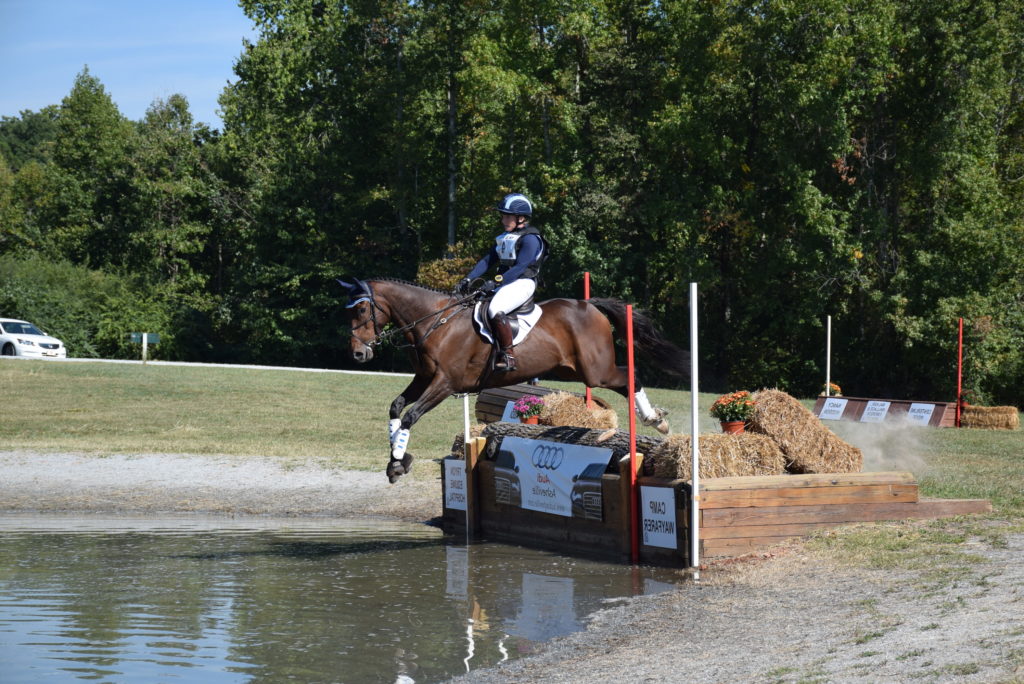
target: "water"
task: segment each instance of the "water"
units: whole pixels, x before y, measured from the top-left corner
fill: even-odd
[[[540,642],[583,628],[588,614],[626,596],[670,589],[678,575],[666,569],[636,569],[504,545],[447,543],[438,530],[421,525],[363,521],[174,519],[1,515],[0,528],[0,678],[6,684],[43,681],[198,682],[300,681],[305,682],[435,682],[532,652]]]

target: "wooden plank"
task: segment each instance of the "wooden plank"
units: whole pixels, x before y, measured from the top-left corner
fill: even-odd
[[[466,525],[469,537],[474,538],[480,531],[479,517],[477,466],[480,461],[480,456],[486,443],[485,439],[477,437],[470,440],[465,446],[466,496]]]
[[[715,539],[701,540],[701,558],[707,558],[734,557],[762,551],[769,547],[783,542],[793,537],[752,537],[754,538],[730,539]]]
[[[914,518],[936,518],[992,512],[992,506],[989,500],[956,500],[924,499],[918,502],[918,511]]]
[[[762,525],[749,525],[725,527],[701,527],[701,539],[723,539],[757,537],[788,537],[807,536],[820,529],[848,524],[845,520],[838,522],[813,522],[797,524]]]
[[[877,485],[795,488],[701,491],[700,509],[762,506],[781,506],[859,503],[914,502],[918,500],[918,485],[893,484],[891,485]]]
[[[915,484],[916,480],[912,473],[900,471],[853,473],[756,476],[743,476],[712,478],[702,478],[700,484],[702,492],[753,489],[772,489],[802,487],[838,487],[858,485],[885,484]]]
[[[886,502],[871,504],[826,504],[795,506],[753,507],[710,509],[701,511],[701,523],[702,529],[717,527],[800,524],[817,522],[826,523],[847,523],[905,519],[917,517],[921,510],[918,502]]]
[[[792,538],[804,536],[817,529],[839,526],[846,523],[823,522],[818,524],[798,525],[765,525],[701,528],[702,555],[707,558],[732,557],[762,551],[771,546]],[[944,500],[930,499],[911,504],[900,504],[895,510],[905,510],[906,514],[894,519],[927,519],[990,512],[992,504],[986,500]]]

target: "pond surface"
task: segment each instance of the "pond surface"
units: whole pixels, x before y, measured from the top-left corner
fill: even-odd
[[[588,614],[627,596],[671,589],[680,576],[669,570],[606,564],[500,544],[460,545],[429,526],[391,522],[196,518],[149,518],[0,515],[0,679],[6,684],[43,681],[164,682],[298,681],[303,682],[436,682],[531,652],[543,641],[584,628]]]

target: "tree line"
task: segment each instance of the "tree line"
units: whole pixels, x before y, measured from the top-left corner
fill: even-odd
[[[244,43],[221,99],[223,129],[194,121],[181,94],[155,101],[140,122],[123,117],[97,78],[84,68],[61,103],[0,121],[0,313],[28,318],[64,338],[75,356],[135,356],[128,331],[160,332],[159,356],[189,360],[347,366],[343,297],[335,277],[393,276],[448,288],[488,246],[499,229],[492,207],[505,192],[525,192],[535,203],[536,222],[552,246],[539,297],[582,296],[582,272],[590,271],[595,295],[620,297],[647,309],[678,344],[688,346],[688,283],[700,283],[701,379],[718,390],[775,386],[806,397],[824,389],[825,317],[832,316],[832,376],[848,395],[947,399],[955,395],[957,320],[965,319],[965,383],[974,401],[1019,404],[1016,390],[1024,376],[1024,1],[807,0],[695,2],[450,0],[445,2],[244,0],[239,5],[259,31],[255,43]],[[396,349],[383,363],[405,369]]]

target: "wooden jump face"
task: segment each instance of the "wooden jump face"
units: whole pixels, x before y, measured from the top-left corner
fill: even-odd
[[[789,539],[844,524],[891,520],[937,518],[992,511],[987,500],[921,500],[916,480],[910,472],[868,472],[856,473],[702,478],[700,484],[699,523],[700,560],[733,557],[764,550]],[[483,459],[486,440],[479,437],[467,443],[460,473],[459,508],[443,507],[443,528],[446,533],[557,550],[565,553],[625,562],[631,562],[631,499],[628,456],[616,463],[618,472],[603,474],[600,483],[600,516],[569,517],[522,508],[521,502],[510,500],[502,474],[494,461]],[[673,567],[690,567],[691,490],[689,480],[638,477],[640,563]],[[552,390],[539,386],[520,385],[483,391],[477,401],[476,418],[486,423],[501,419],[506,403],[526,394],[544,395]],[[936,402],[926,424],[937,427],[951,424],[953,406]],[[847,398],[844,420],[863,418],[869,399]],[[892,402],[892,416],[907,413],[914,402]],[[448,492],[447,468],[442,468],[444,489]],[[817,416],[826,400],[823,396],[814,410]]]
[[[921,500],[913,474],[906,472],[857,473],[710,478],[702,479],[700,509],[700,550],[702,558],[733,557],[764,550],[788,539],[809,535],[814,531],[851,523],[890,520],[936,518],[991,511],[991,504],[984,500]],[[547,514],[500,501],[493,462],[479,459],[487,440],[478,437],[467,446],[465,464],[468,511],[444,508],[443,527],[446,533],[466,535],[468,522],[470,536],[625,562],[630,561],[630,533],[628,459],[623,459],[619,473],[602,476],[602,520],[591,520]],[[688,481],[640,476],[638,486],[670,490],[671,511],[659,519],[675,522],[675,548],[640,543],[640,563],[683,568],[689,566],[689,505],[690,489]],[[640,526],[652,518],[641,510]]]

